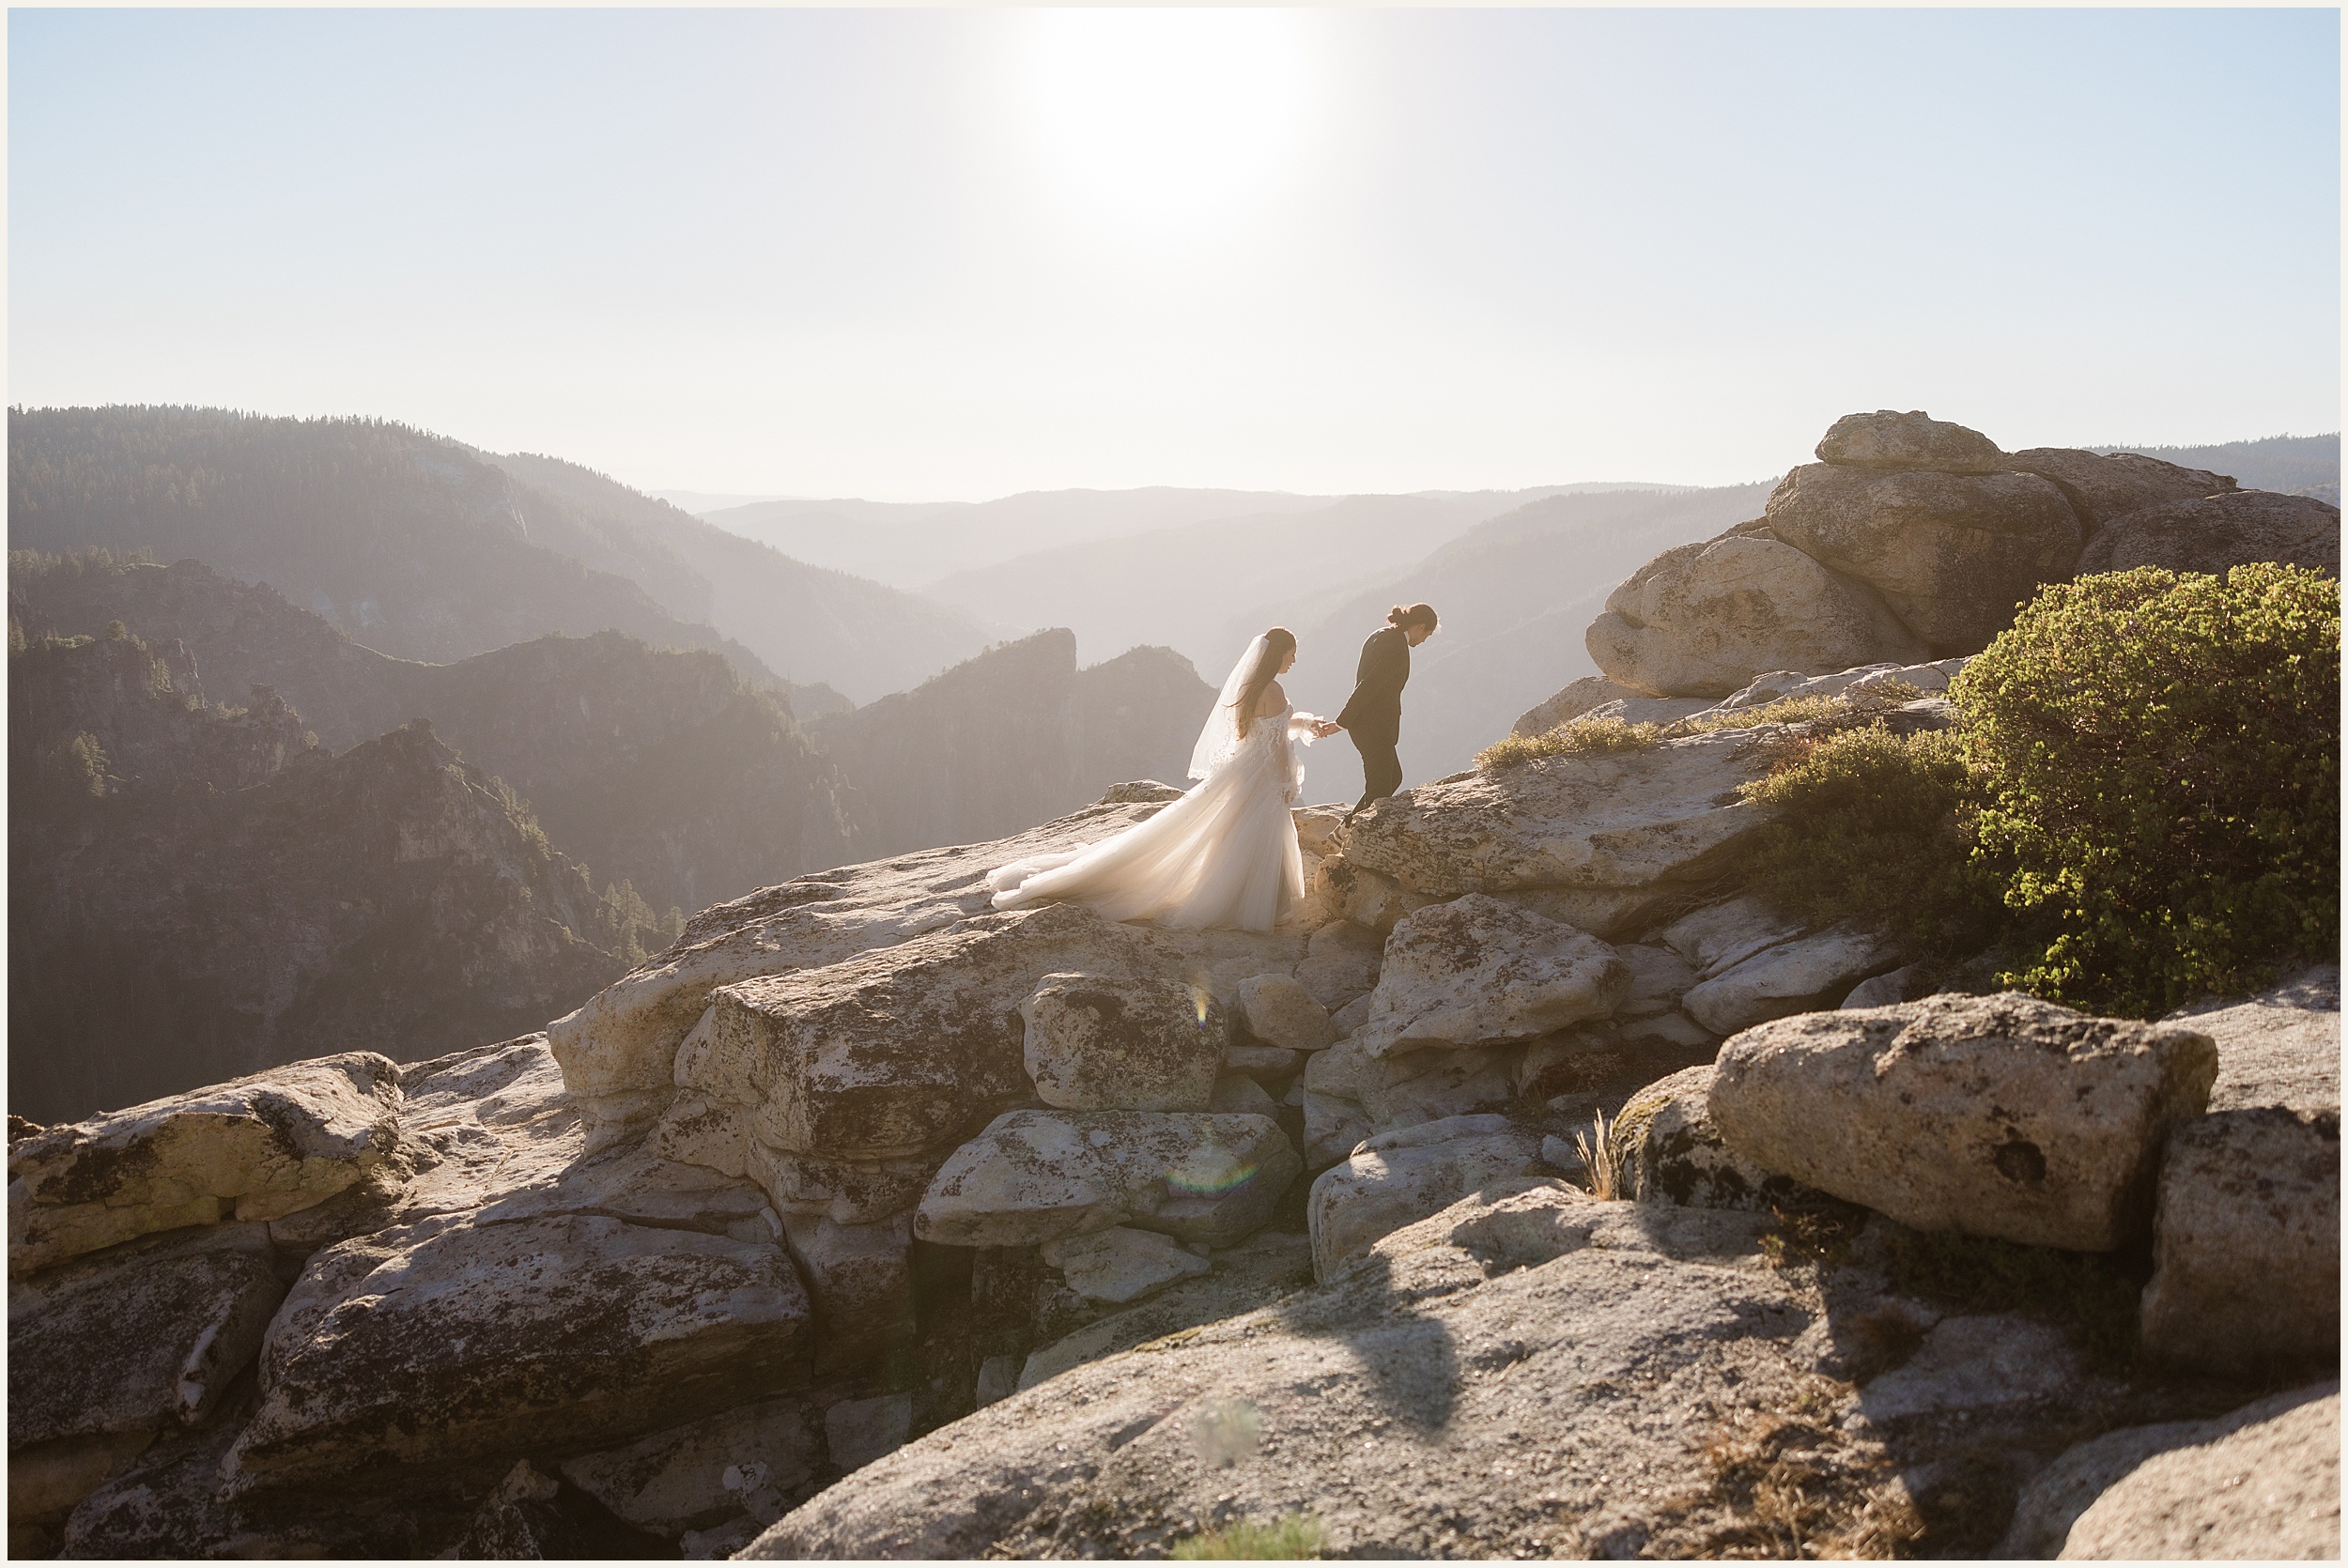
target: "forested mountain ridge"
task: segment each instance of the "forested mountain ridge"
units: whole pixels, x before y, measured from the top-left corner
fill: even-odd
[[[561,850],[606,881],[626,880],[657,907],[696,908],[854,854],[860,838],[854,795],[772,693],[753,688],[714,653],[656,650],[615,631],[577,638],[554,634],[444,665],[391,658],[361,645],[265,586],[237,583],[193,561],[172,564],[20,555],[10,561],[10,622],[30,637],[92,635],[116,621],[145,638],[183,642],[209,696],[232,699],[259,685],[290,704],[330,750],[339,752],[422,717],[468,761],[520,792]]]
[[[424,724],[402,728],[334,757],[304,736],[298,716],[266,695],[243,711],[206,703],[185,649],[116,632],[97,638],[10,639],[9,1106],[34,1118],[81,1115],[324,1051],[365,1048],[428,1054],[524,1031],[603,984],[674,934],[623,886],[597,891],[583,869],[555,850],[514,792],[465,763]]]
[[[10,410],[10,546],[56,552],[75,548],[147,549],[162,561],[194,558],[240,581],[268,581],[365,644],[394,655],[445,663],[548,633],[619,630],[657,647],[718,649],[755,684],[780,681],[752,639],[794,664],[785,673],[807,684],[829,682],[870,697],[912,684],[985,644],[983,627],[919,597],[793,562],[581,469],[548,459],[489,459],[458,442],[379,420],[278,419],[178,407]]]
[[[2204,469],[2230,475],[2243,487],[2288,493],[2313,493],[2327,485],[2333,493],[2323,498],[2337,505],[2340,470],[2340,433],[2308,436],[2280,436],[2201,446],[2095,446],[2084,449],[2101,453],[2124,452],[2148,455],[2184,468]]]
[[[532,542],[513,480],[450,441],[384,421],[275,419],[178,407],[9,410],[9,530],[11,549],[145,548],[162,560],[200,559],[229,577],[273,583],[288,597],[373,647],[398,656],[446,662],[548,632],[619,629],[658,646],[718,648],[755,681],[774,673],[707,626],[677,621],[636,583]]]

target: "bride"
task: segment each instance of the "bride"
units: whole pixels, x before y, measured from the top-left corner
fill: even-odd
[[[1295,663],[1296,638],[1276,626],[1256,638],[1228,678],[1194,751],[1188,776],[1201,782],[1149,820],[1078,852],[1041,855],[1012,863],[989,874],[995,908],[1007,910],[1052,899],[1076,900],[1112,920],[1149,920],[1176,929],[1225,927],[1265,932],[1295,912],[1303,897],[1302,862],[1290,807],[1301,795],[1302,765],[1293,746],[1334,732],[1336,725],[1307,714],[1292,714],[1276,678]]]

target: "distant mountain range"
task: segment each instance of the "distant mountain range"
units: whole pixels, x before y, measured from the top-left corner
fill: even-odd
[[[1363,496],[1317,502],[1309,508],[1241,515],[1057,546],[942,577],[925,591],[948,604],[1022,624],[1057,623],[1072,627],[1086,657],[1104,657],[1135,641],[1164,643],[1186,653],[1201,669],[1220,676],[1254,635],[1269,624],[1313,620],[1307,609],[1397,573],[1476,524],[1550,491],[1429,496]]]
[[[1526,708],[1593,669],[1581,637],[1612,588],[1657,552],[1759,515],[1769,483],[1703,490],[1598,484],[1509,492],[1342,498],[1298,509],[1201,521],[1065,545],[956,574],[927,585],[930,595],[990,619],[1070,626],[1083,658],[1103,658],[1136,641],[1169,645],[1215,683],[1259,630],[1279,623],[1300,634],[1300,662],[1287,688],[1305,706],[1334,714],[1350,689],[1360,644],[1395,603],[1433,602],[1444,630],[1417,655],[1401,754],[1413,782],[1459,770]],[[1342,739],[1312,751],[1307,784],[1316,799],[1349,798],[1359,791],[1358,760]]]
[[[1073,634],[1056,629],[985,652],[906,692],[797,723],[776,693],[756,689],[710,652],[656,650],[622,634],[549,635],[444,665],[392,658],[363,646],[267,586],[239,583],[193,560],[169,566],[86,554],[58,558],[22,552],[11,560],[8,607],[14,635],[30,639],[103,636],[110,625],[187,651],[178,689],[210,700],[285,706],[330,754],[423,718],[462,757],[517,792],[561,851],[603,881],[626,882],[657,909],[693,911],[813,869],[933,844],[1006,835],[1096,799],[1111,782],[1180,776],[1213,693],[1178,653],[1148,646],[1080,670]]]
[[[732,493],[674,489],[654,489],[644,493],[656,500],[670,503],[696,515],[703,515],[716,511],[792,498],[767,493]]]
[[[787,554],[711,524],[575,463],[527,454],[485,454],[486,460],[569,514],[569,531],[548,540],[549,546],[611,571],[634,575],[674,616],[703,621],[744,644],[792,681],[828,684],[859,703],[912,686],[998,639],[1000,619],[970,616],[925,597]],[[599,540],[610,554],[591,553]]]
[[[659,646],[718,648],[751,680],[776,678],[753,654],[710,627],[679,620],[637,580],[601,568],[620,552],[600,542],[591,561],[575,552],[592,524],[559,530],[556,543],[533,540],[528,499],[506,474],[456,443],[379,421],[262,419],[217,410],[162,407],[11,410],[8,419],[10,547],[59,552],[81,547],[146,548],[160,560],[199,559],[231,578],[270,582],[288,598],[387,654],[445,662],[553,631],[621,630]],[[538,507],[542,532],[557,520],[555,508]]]

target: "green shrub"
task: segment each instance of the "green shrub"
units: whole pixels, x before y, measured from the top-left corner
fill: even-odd
[[[1968,953],[1990,943],[2000,927],[2000,884],[1994,869],[1974,853],[1968,770],[1958,741],[1946,731],[1902,737],[1877,726],[1828,735],[1744,789],[1745,798],[1775,808],[1774,820],[1756,834],[1744,864],[1750,886],[1783,912],[1812,926],[1852,920],[1889,928],[1910,958]]]
[[[1175,1560],[1303,1560],[1319,1558],[1322,1545],[1322,1533],[1319,1523],[1307,1515],[1288,1515],[1266,1526],[1243,1521],[1176,1543],[1169,1555]]]
[[[2034,955],[2005,979],[2046,997],[2110,1011],[2152,1017],[2200,995],[2253,990],[2283,955],[2333,955],[2338,948],[2340,632],[2338,582],[2311,570],[2261,563],[2233,568],[2224,579],[2147,567],[2048,586],[1952,685],[1964,749],[1981,801],[1972,825],[1984,853],[2011,862],[2003,897]]]

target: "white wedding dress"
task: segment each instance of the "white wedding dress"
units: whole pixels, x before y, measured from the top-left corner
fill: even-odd
[[[1226,928],[1266,932],[1297,911],[1303,896],[1302,860],[1290,807],[1302,796],[1302,761],[1296,747],[1311,743],[1315,716],[1287,709],[1256,718],[1242,736],[1229,711],[1261,645],[1259,638],[1226,684],[1194,753],[1189,776],[1201,781],[1147,821],[1080,851],[1024,858],[989,874],[994,907],[1006,911],[1049,900],[1076,900],[1113,921],[1145,920],[1179,929]]]

